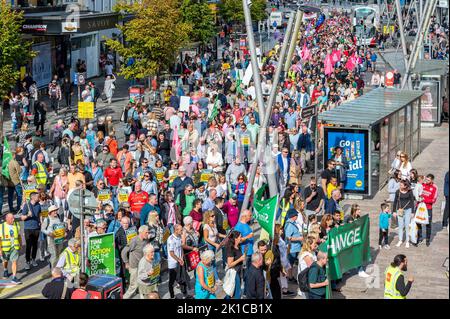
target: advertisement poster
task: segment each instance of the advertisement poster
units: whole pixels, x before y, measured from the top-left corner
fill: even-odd
[[[344,190],[350,192],[368,194],[368,141],[368,130],[362,130],[340,129],[329,128],[325,128],[325,146],[326,150],[324,153],[326,156],[324,163],[333,156],[335,147],[340,146],[343,151],[343,155],[348,162],[348,166],[346,172],[346,181],[344,184]]]
[[[105,274],[116,275],[115,266],[115,256],[114,237],[114,233],[109,233],[97,236],[93,236],[89,238],[88,247],[88,257],[90,265],[89,270],[89,275],[100,274]]]
[[[47,86],[50,82],[52,78],[52,71],[51,50],[51,46],[50,42],[45,42],[47,43],[42,43],[31,46],[33,51],[37,52],[37,57],[33,58],[32,65],[32,71],[33,79],[36,83],[37,87],[40,88]]]

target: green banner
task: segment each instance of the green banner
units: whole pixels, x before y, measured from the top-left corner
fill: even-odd
[[[10,175],[8,167],[9,162],[10,162],[13,157],[11,152],[10,149],[9,144],[6,137],[4,137],[3,149],[2,168],[2,175],[9,179],[10,179]]]
[[[273,239],[275,227],[276,212],[278,207],[278,195],[266,200],[262,200],[262,196],[267,185],[265,184],[256,192],[255,197],[253,204],[254,208],[254,217],[260,225],[262,229],[266,231],[271,239]]]
[[[97,236],[93,236],[88,239],[88,257],[90,266],[87,270],[89,275],[100,274],[105,274],[116,275],[115,266],[115,252],[114,237],[114,233],[109,233],[100,235]]]
[[[329,232],[327,242],[324,243],[318,248],[322,251],[328,251],[328,280],[334,280],[341,279],[343,273],[361,266],[371,261],[369,235],[370,223],[368,215],[365,215],[351,223],[334,228]]]

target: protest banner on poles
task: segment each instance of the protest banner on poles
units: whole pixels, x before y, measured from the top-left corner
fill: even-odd
[[[115,256],[114,233],[108,233],[100,235],[96,236],[93,236],[88,239],[88,252],[89,266],[87,270],[88,275],[105,274],[116,275],[115,264]]]
[[[275,227],[276,214],[278,203],[279,194],[271,198],[266,200],[262,200],[262,196],[267,185],[265,184],[255,193],[255,199],[253,204],[254,208],[254,216],[257,221],[260,225],[262,229],[266,231],[271,239],[273,239]]]

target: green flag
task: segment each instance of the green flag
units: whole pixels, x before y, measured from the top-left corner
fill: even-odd
[[[253,205],[254,209],[254,216],[257,221],[260,225],[262,229],[266,231],[271,239],[275,238],[274,237],[275,225],[276,213],[278,206],[278,195],[266,200],[262,200],[262,196],[267,185],[265,184],[256,192]]]
[[[322,251],[327,251],[328,255],[328,280],[334,280],[341,279],[343,274],[349,270],[357,268],[371,261],[369,235],[370,224],[368,215],[365,215],[351,223],[334,228],[329,232],[327,242],[324,243],[318,248]]]
[[[215,118],[218,114],[219,113],[218,106],[218,96],[216,96],[216,97],[212,111],[210,116],[209,119],[210,122],[215,119]]]
[[[243,94],[243,89],[241,88],[242,80],[240,78],[240,74],[239,69],[237,73],[236,88],[236,94]]]
[[[2,166],[2,175],[9,179],[10,179],[9,168],[8,170],[8,165],[12,158],[12,154],[10,150],[9,144],[5,136],[4,139],[3,151]]]

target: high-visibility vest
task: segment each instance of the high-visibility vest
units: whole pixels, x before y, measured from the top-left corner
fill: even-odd
[[[9,224],[5,222],[3,222],[0,228],[0,234],[1,240],[0,244],[3,252],[8,252],[11,250],[11,236],[9,228]],[[16,222],[14,222],[13,227],[14,249],[17,251],[21,250],[20,249],[20,225]]]
[[[37,161],[33,164],[35,164],[38,170],[36,175],[35,176],[37,184],[47,185],[47,174],[44,165],[42,164],[38,161]]]
[[[400,267],[394,267],[390,266],[386,269],[385,276],[385,285],[384,298],[387,299],[406,299],[406,296],[402,296],[398,290],[396,288],[396,284],[398,279],[401,274],[402,276],[402,271],[398,268]]]
[[[80,271],[80,257],[78,253],[79,252],[72,252],[68,246],[63,252],[64,255],[65,253],[65,259],[64,270],[74,276]]]
[[[287,213],[290,208],[290,202],[285,200],[284,198],[280,204],[281,210],[282,208],[281,215],[281,227],[283,227],[285,222],[285,220]]]

